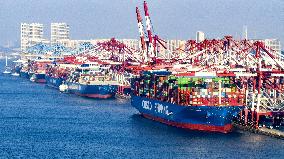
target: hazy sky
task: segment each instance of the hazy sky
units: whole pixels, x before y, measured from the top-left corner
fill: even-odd
[[[199,30],[204,31],[207,37],[211,38],[224,36],[229,34],[235,36],[240,37],[243,29],[243,25],[247,25],[249,38],[279,38],[284,46],[284,0],[148,0],[151,19],[154,26],[155,33],[166,39],[187,39],[195,37],[195,32]],[[121,38],[138,38],[138,32],[135,9],[136,5],[140,7],[140,11],[143,12],[142,0],[0,0],[0,45],[6,44],[9,41],[19,41],[20,35],[20,22],[38,22],[44,24],[44,34],[49,38],[51,22],[65,22],[69,24],[71,29],[70,31],[72,39],[108,38],[112,37]]]

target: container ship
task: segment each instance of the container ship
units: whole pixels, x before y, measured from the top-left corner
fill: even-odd
[[[75,71],[71,73],[65,84],[67,89],[67,92],[76,94],[80,96],[91,98],[98,98],[105,99],[114,97],[118,87],[118,83],[113,77],[110,67],[105,67],[100,65],[96,62],[92,62],[90,63],[86,63],[79,66],[81,67],[76,68]]]
[[[38,83],[46,83],[45,75],[46,73],[46,68],[49,63],[50,65],[52,61],[47,59],[39,59],[41,60],[36,60],[31,63],[31,72],[33,73],[30,77],[30,81]]]
[[[58,89],[60,85],[62,85],[64,81],[66,81],[69,75],[71,70],[70,71],[71,65],[67,64],[52,64],[48,66],[46,70],[45,81],[46,79],[46,84],[51,87],[57,88]]]
[[[231,77],[211,75],[207,73],[183,73],[174,73],[170,71],[165,71],[151,70],[142,72],[140,76],[133,79],[131,85],[133,92],[131,100],[132,106],[136,108],[144,117],[170,125],[182,128],[189,129],[207,131],[226,133],[230,132],[232,128],[232,121],[244,107],[244,90],[238,88]]]
[[[64,57],[59,59],[55,59],[53,63],[47,65],[46,70],[45,81],[46,79],[46,85],[54,88],[59,89],[60,85],[62,85],[68,78],[71,73],[71,71],[75,71],[75,69],[78,65],[78,61],[77,61],[75,56],[66,56]]]
[[[28,79],[30,79],[30,77],[32,74],[31,72],[30,74],[29,68],[29,64],[27,63],[23,63],[20,71],[20,77]]]

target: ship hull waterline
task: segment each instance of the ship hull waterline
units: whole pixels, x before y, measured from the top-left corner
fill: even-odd
[[[92,85],[75,83],[71,82],[68,82],[66,83],[68,87],[67,92],[75,94],[83,97],[92,98],[105,99],[112,98],[114,97],[116,92],[117,92],[117,85]]]

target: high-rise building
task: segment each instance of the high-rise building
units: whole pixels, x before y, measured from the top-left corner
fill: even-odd
[[[284,60],[281,56],[281,45],[280,40],[276,39],[264,39],[263,41],[265,45],[266,49],[268,49],[268,51],[269,51],[277,58],[281,60]]]
[[[279,39],[253,39],[252,42],[259,41],[263,43],[265,47],[275,58],[280,60],[283,61],[284,61],[283,57],[282,57],[283,55],[281,53],[281,44]]]
[[[165,45],[165,48],[161,45],[158,44],[158,48],[157,49],[158,53],[158,57],[165,58],[169,59],[173,57],[172,54],[172,53],[176,53],[180,54],[183,52],[180,50],[184,50],[185,48],[186,40],[165,40],[164,47]]]
[[[51,45],[61,42],[65,40],[70,40],[69,33],[69,25],[68,25],[65,23],[51,23]]]
[[[196,34],[196,42],[201,42],[205,40],[205,36],[204,32],[200,31],[197,31]]]
[[[43,24],[37,23],[30,23],[32,24],[25,23],[21,23],[21,50],[25,52],[27,49],[27,48],[36,44],[43,41],[47,41],[43,39]]]
[[[119,41],[123,43],[127,46],[133,49],[138,50],[139,50],[139,40],[135,39],[116,39]]]
[[[243,26],[243,33],[242,38],[247,40],[248,38],[248,31],[247,26]]]

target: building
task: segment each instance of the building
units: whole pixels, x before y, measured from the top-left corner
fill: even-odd
[[[140,47],[139,43],[140,41],[136,39],[115,39],[121,42],[127,46],[133,49],[138,50],[139,50],[139,45]]]
[[[69,25],[68,25],[65,23],[51,23],[51,45],[53,45],[63,41],[66,41],[70,40],[69,33]]]
[[[280,40],[276,39],[264,39],[264,43],[266,48],[273,52],[278,53],[276,54],[281,54],[281,45]]]
[[[48,42],[47,40],[43,39],[43,24],[37,23],[30,23],[32,24],[25,23],[21,23],[21,51],[25,52],[26,51],[28,47],[32,46],[40,42]]]
[[[281,45],[280,40],[276,39],[258,39],[256,40],[252,40],[255,41],[260,41],[264,43],[265,47],[272,55],[278,59],[282,60],[283,62],[284,60],[282,56],[284,55],[281,56]]]
[[[253,39],[250,41],[254,42],[258,41],[262,42],[267,50],[275,57],[277,58],[275,59],[281,59],[279,60],[284,61],[284,55],[281,54],[281,45],[280,40],[276,39]]]
[[[158,44],[157,43],[158,49],[157,47],[158,52],[157,56],[162,58],[166,58],[168,59],[173,58],[174,55],[172,54],[179,54],[184,52],[181,50],[185,50],[186,40],[164,40],[166,41],[162,44],[166,47],[164,48],[162,45]]]
[[[204,32],[200,31],[197,31],[196,34],[196,42],[201,42],[205,40],[205,36]]]

